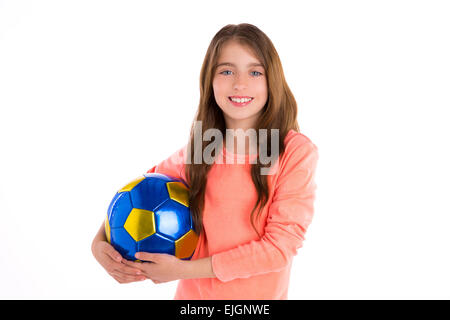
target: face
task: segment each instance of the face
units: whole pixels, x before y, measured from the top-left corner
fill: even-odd
[[[263,108],[267,101],[268,96],[267,81],[264,68],[258,59],[254,55],[249,48],[245,47],[234,41],[230,41],[224,45],[220,56],[218,60],[218,65],[213,78],[213,89],[216,102],[223,112],[227,128],[230,129],[236,129],[240,128],[245,131],[249,128],[254,128],[258,117],[262,114]],[[233,102],[230,98],[251,98],[250,102]]]

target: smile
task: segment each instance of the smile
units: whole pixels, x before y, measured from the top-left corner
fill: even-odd
[[[231,96],[233,97],[228,97],[228,98],[234,106],[238,106],[239,107],[247,105],[255,98],[251,97],[245,97]]]

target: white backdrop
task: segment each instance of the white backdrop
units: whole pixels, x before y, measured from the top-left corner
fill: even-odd
[[[298,102],[300,128],[319,148],[315,218],[306,235],[306,240],[293,262],[289,299],[450,299],[450,231],[449,109],[450,105],[450,7],[447,1],[164,1],[10,1],[0,2],[0,299],[173,299],[177,282],[155,285],[151,281],[122,285],[117,283],[97,264],[90,251],[91,242],[105,216],[107,207],[115,192],[126,183],[166,158],[186,142],[199,98],[199,72],[209,43],[216,32],[226,24],[246,22],[256,25],[271,38],[280,56],[288,83]]]

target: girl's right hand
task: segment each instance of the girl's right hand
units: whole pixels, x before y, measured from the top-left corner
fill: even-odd
[[[113,246],[106,241],[101,240],[94,242],[92,248],[92,252],[95,258],[106,271],[118,282],[122,284],[127,283],[146,280],[146,278],[139,269],[134,268],[126,265],[123,263],[125,262],[121,255],[113,247]]]

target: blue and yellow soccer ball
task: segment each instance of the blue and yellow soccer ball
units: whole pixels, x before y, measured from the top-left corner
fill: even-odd
[[[188,201],[188,188],[183,181],[169,176],[157,173],[147,173],[128,184],[116,193],[109,206],[105,223],[105,231],[108,242],[127,260],[136,260],[135,252],[165,253],[173,255],[181,259],[190,259],[196,248],[198,237],[193,228],[193,222]]]

